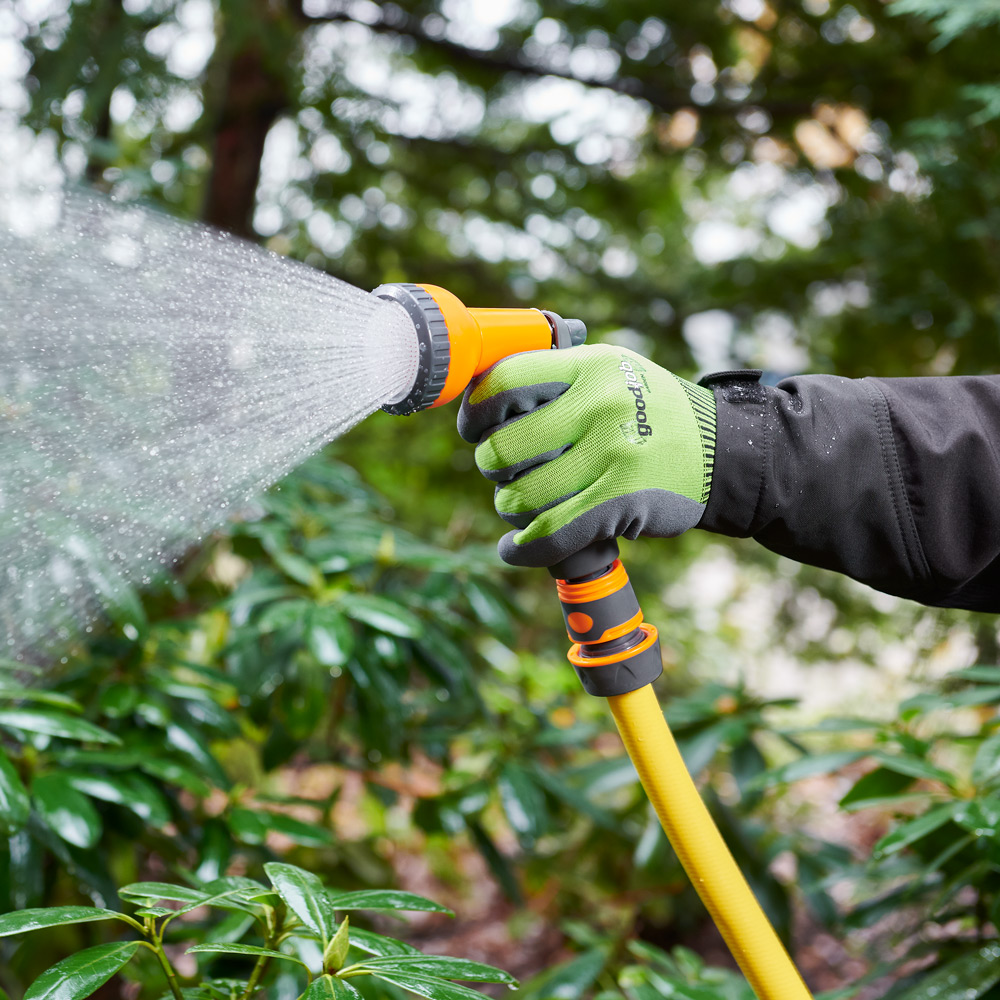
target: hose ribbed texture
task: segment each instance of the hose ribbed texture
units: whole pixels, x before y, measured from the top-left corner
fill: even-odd
[[[759,1000],[811,1000],[811,994],[754,896],[706,808],[685,765],[660,708],[652,684],[635,691],[607,698],[624,744],[669,841]]]

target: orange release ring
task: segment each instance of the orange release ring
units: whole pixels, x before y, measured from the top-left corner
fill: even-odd
[[[657,642],[658,634],[656,627],[648,623],[641,623],[638,628],[644,633],[644,638],[636,645],[607,656],[595,657],[584,657],[580,655],[581,644],[577,643],[572,645],[567,655],[569,662],[576,667],[585,668],[605,665],[627,660],[648,649]]]

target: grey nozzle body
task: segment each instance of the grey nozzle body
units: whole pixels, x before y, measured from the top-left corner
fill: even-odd
[[[587,340],[587,328],[583,321],[576,319],[566,319],[565,321],[569,330],[571,345],[576,346],[582,345]]]
[[[566,319],[553,312],[546,310],[541,310],[552,330],[552,349],[563,349],[581,345],[586,341],[587,331],[585,324],[580,319]]]

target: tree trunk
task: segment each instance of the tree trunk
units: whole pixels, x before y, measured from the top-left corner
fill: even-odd
[[[202,215],[206,222],[244,237],[253,238],[252,219],[265,139],[271,127],[288,105],[284,82],[273,73],[267,64],[260,41],[248,38],[246,45],[232,55],[229,60],[222,89],[222,102],[217,111],[211,173]]]

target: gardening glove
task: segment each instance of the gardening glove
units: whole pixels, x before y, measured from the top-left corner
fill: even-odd
[[[498,544],[501,558],[513,565],[549,567],[597,540],[644,535],[664,537],[677,536],[701,520],[711,487],[716,431],[716,406],[712,391],[692,384],[628,350],[603,344],[561,350],[527,352],[504,359],[472,381],[465,393],[458,419],[459,434],[476,445],[475,460],[483,475],[496,482],[495,505],[500,516],[520,530],[508,532]]]

